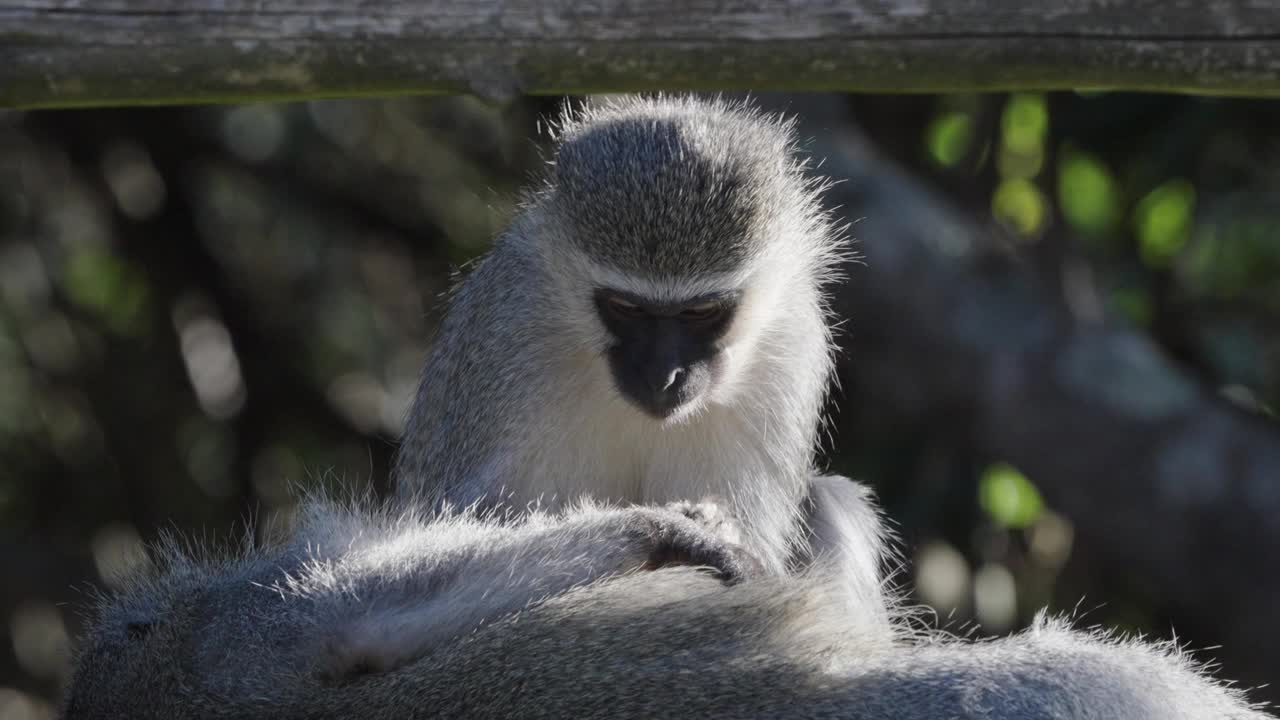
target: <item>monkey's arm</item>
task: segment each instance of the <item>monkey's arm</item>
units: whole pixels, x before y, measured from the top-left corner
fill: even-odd
[[[322,655],[328,659],[322,672],[329,681],[341,681],[354,673],[383,672],[407,664],[436,645],[456,639],[485,624],[526,609],[537,602],[614,575],[675,565],[704,566],[722,581],[734,583],[758,572],[758,564],[743,548],[726,540],[733,533],[713,506],[693,505],[664,508],[618,508],[582,504],[566,515],[533,514],[515,525],[498,526],[465,518],[432,533],[435,546],[413,558],[408,566],[398,567],[394,558],[403,538],[391,535],[360,551],[368,564],[353,581],[364,588],[331,627],[333,632]],[[376,602],[360,607],[371,596]],[[398,573],[389,581],[388,572]]]

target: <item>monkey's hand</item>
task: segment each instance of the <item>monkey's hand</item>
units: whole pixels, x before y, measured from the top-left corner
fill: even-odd
[[[741,544],[741,532],[736,519],[724,510],[723,506],[714,500],[696,502],[684,501],[669,503],[663,507],[680,513],[700,524],[705,529],[723,541],[737,545]]]
[[[650,570],[676,565],[704,566],[712,570],[719,579],[730,584],[764,573],[763,564],[738,542],[739,534],[735,523],[715,503],[671,503],[662,509],[639,507],[628,510],[636,537],[647,550],[647,559],[641,567]]]

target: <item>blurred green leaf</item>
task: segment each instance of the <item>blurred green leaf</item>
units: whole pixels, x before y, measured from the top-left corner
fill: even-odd
[[[1011,227],[1019,234],[1025,236],[1032,235],[1042,228],[1046,215],[1047,201],[1042,192],[1032,183],[1026,179],[1016,178],[1002,181],[997,188],[992,201],[992,211],[996,219]]]
[[[973,121],[971,114],[961,112],[944,112],[933,120],[927,130],[926,142],[930,155],[935,162],[944,167],[952,167],[962,160],[972,143]]]
[[[1187,180],[1175,179],[1160,185],[1140,201],[1134,212],[1134,221],[1139,243],[1141,257],[1148,266],[1155,268],[1167,267],[1187,242],[1194,212],[1195,196],[1194,188]]]
[[[1015,468],[1005,463],[998,463],[990,466],[983,472],[979,482],[979,499],[981,507],[998,523],[1008,528],[1024,528],[1033,524],[1040,515],[1044,506],[1039,492],[1025,476]]]
[[[64,280],[67,293],[73,302],[99,316],[112,331],[122,335],[137,335],[148,297],[147,285],[141,274],[127,263],[109,254],[96,249],[84,249],[73,254],[68,260]]]
[[[1021,153],[1029,153],[1037,151],[1042,145],[1048,129],[1048,114],[1044,96],[1037,94],[1016,94],[1011,97],[1006,105],[1002,119],[1003,143],[1013,151]]]
[[[1048,129],[1048,119],[1047,110],[1043,96],[1031,94],[1013,95],[1006,104],[1002,118],[1001,144],[997,156],[997,163],[1000,176],[1007,179],[1032,178],[1039,174],[1043,166],[1045,137]]]
[[[1067,150],[1063,154],[1059,164],[1058,201],[1065,219],[1078,231],[1088,234],[1102,234],[1112,229],[1119,218],[1119,206],[1116,184],[1106,166],[1097,158],[1090,154]]]

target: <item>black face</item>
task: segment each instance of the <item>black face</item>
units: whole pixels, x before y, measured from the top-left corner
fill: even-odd
[[[655,303],[621,291],[601,288],[595,291],[594,299],[600,318],[615,340],[607,352],[614,381],[622,395],[649,415],[663,420],[707,390],[712,385],[715,361],[718,354],[717,342],[728,329],[738,302],[737,294],[722,294],[702,297],[675,304]]]

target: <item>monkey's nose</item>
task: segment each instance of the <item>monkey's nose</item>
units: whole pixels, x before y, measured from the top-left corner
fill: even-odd
[[[665,418],[683,403],[683,390],[687,380],[687,372],[685,368],[678,366],[661,367],[661,363],[646,369],[645,377],[648,392],[643,404],[652,415]]]
[[[689,369],[683,366],[678,361],[665,362],[652,358],[647,363],[631,366],[619,380],[622,392],[639,407],[648,414],[659,419],[669,417],[686,399],[685,395],[690,377]]]
[[[664,368],[659,368],[649,374],[649,386],[656,393],[662,394],[671,391],[677,390],[680,384],[684,372],[683,368],[677,367],[668,369]]]

